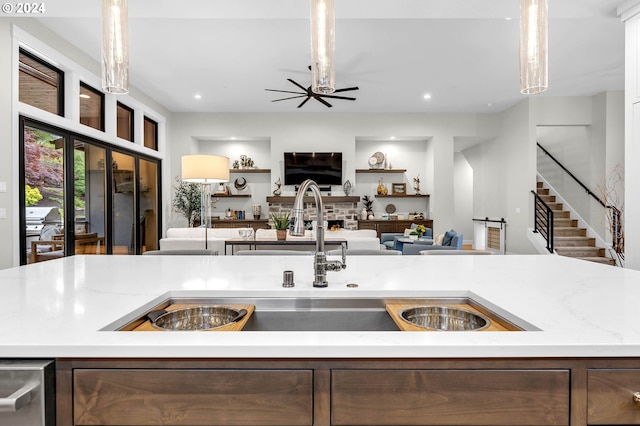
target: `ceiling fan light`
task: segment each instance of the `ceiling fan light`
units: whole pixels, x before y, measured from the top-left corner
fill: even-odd
[[[537,94],[546,91],[548,87],[548,13],[547,0],[520,0],[520,72],[521,94]]]
[[[311,64],[312,82],[311,89],[314,93],[325,94],[329,94],[335,92],[335,74],[334,61],[335,39],[335,19],[334,0],[311,0]]]
[[[128,0],[102,0],[102,89],[109,93],[120,94],[126,94],[129,90],[128,74],[129,62],[128,43],[129,45],[128,28]]]

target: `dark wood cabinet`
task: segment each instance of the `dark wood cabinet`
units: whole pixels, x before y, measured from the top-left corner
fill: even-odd
[[[263,220],[213,220],[211,223],[212,228],[253,228],[254,230],[259,229],[270,229],[267,218]]]
[[[590,425],[640,425],[640,369],[596,369],[588,371],[588,383],[587,387],[588,401],[588,421]]]
[[[377,220],[358,220],[358,229],[371,229],[376,230],[379,238],[380,238],[382,233],[403,233],[405,229],[409,228],[413,223],[418,224],[423,224],[425,227],[433,229],[433,221],[429,219],[421,220]]]
[[[639,391],[640,375],[640,358],[606,358],[408,359],[142,359],[56,359],[56,426],[125,426],[156,425],[177,426],[220,425],[310,425],[318,426],[401,425],[409,426],[484,425],[542,426],[547,425],[640,425],[640,407],[634,400],[634,393]]]
[[[309,370],[282,370],[276,371],[254,370],[144,369],[77,369],[73,376],[73,397],[74,425],[102,425],[106,426],[153,425],[313,425],[313,372]]]
[[[331,388],[332,404],[332,425],[495,425],[569,425],[569,385],[570,375],[568,370],[530,370],[526,371],[497,370],[339,370],[332,372]]]

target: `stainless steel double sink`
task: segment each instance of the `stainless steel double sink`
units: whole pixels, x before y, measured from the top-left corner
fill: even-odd
[[[401,331],[386,309],[388,304],[409,306],[404,315],[398,311],[398,317],[414,326],[443,331],[469,331],[483,329],[493,322],[510,325],[512,330],[537,330],[534,326],[496,307],[490,308],[470,297],[400,298],[319,298],[297,297],[292,298],[246,297],[183,297],[169,296],[143,306],[101,329],[111,331],[131,331],[149,319],[149,314],[176,304],[208,306],[254,305],[255,309],[244,325],[242,331]],[[475,312],[470,314],[466,310],[455,307],[462,304],[470,305]]]

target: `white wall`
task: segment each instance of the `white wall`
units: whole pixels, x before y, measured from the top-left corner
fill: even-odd
[[[17,220],[12,202],[16,196],[17,180],[17,144],[13,143],[14,137],[12,114],[13,97],[11,84],[5,84],[12,81],[12,66],[13,62],[10,19],[0,19],[0,81],[6,82],[0,86],[0,150],[3,154],[0,158],[0,182],[6,184],[7,192],[0,192],[0,209],[4,209],[6,213],[6,218],[0,218],[0,240],[4,242],[0,247],[0,270],[14,265],[14,259],[18,257],[17,240],[14,236],[13,225]]]
[[[500,118],[498,135],[493,139],[465,150],[462,152],[473,169],[473,217],[488,217],[503,218],[507,219],[506,247],[508,252],[522,254],[534,254],[536,251],[526,237],[527,230],[530,226],[532,214],[531,190],[535,189],[535,128],[532,124],[533,110],[529,98],[500,114]]]
[[[624,161],[623,110],[623,91],[602,93],[591,97],[563,98],[548,98],[538,104],[536,123],[545,123],[537,127],[538,142],[559,161],[590,190],[602,199],[607,180]],[[565,172],[540,150],[538,150],[538,170],[541,174],[588,224],[598,235],[607,241],[612,241],[605,216],[607,211]],[[623,187],[616,190],[624,204]]]
[[[437,230],[456,228],[454,189],[454,152],[453,141],[456,136],[478,136],[479,129],[483,129],[487,116],[471,114],[358,114],[304,113],[295,112],[276,114],[173,114],[172,119],[171,143],[168,158],[171,164],[170,176],[180,175],[179,164],[182,155],[196,152],[203,140],[211,140],[206,149],[211,153],[229,152],[229,146],[219,140],[229,141],[232,135],[239,140],[251,140],[255,138],[269,138],[271,152],[268,164],[258,164],[259,168],[271,168],[270,183],[282,176],[283,151],[339,151],[343,153],[344,179],[350,180],[354,187],[354,195],[373,195],[373,184],[378,182],[378,176],[361,174],[355,175],[355,168],[368,168],[367,159],[376,151],[386,152],[394,168],[407,168],[406,174],[397,176],[383,175],[385,183],[404,182],[412,193],[413,177],[420,173],[422,193],[430,193],[429,205],[432,210],[429,214]],[[399,211],[425,211],[425,198],[392,200]],[[382,215],[389,199],[376,199],[374,206],[377,215]],[[169,218],[174,213],[170,211],[170,191],[165,191],[165,217]],[[283,195],[293,194],[293,188],[283,187]],[[226,209],[223,202],[218,202],[217,211]],[[198,140],[200,144],[192,144],[192,140]],[[341,188],[332,189],[339,192]]]
[[[472,243],[474,238],[473,211],[474,176],[473,169],[463,154],[459,152],[454,154],[454,201],[455,209],[454,214],[456,226],[455,230],[459,233],[462,233],[465,243]]]

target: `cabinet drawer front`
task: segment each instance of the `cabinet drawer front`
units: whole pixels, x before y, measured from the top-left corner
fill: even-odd
[[[313,425],[313,374],[311,370],[243,370],[107,370],[75,369],[73,378],[74,386],[73,407],[75,425],[264,425]]]
[[[640,404],[634,402],[633,394],[640,391],[640,370],[635,369],[623,370],[588,370],[588,424],[598,425],[605,424],[611,425],[616,424],[640,424]]]
[[[561,370],[333,370],[332,375],[332,424],[337,425],[553,425],[569,425],[569,398],[570,376],[568,371]]]

